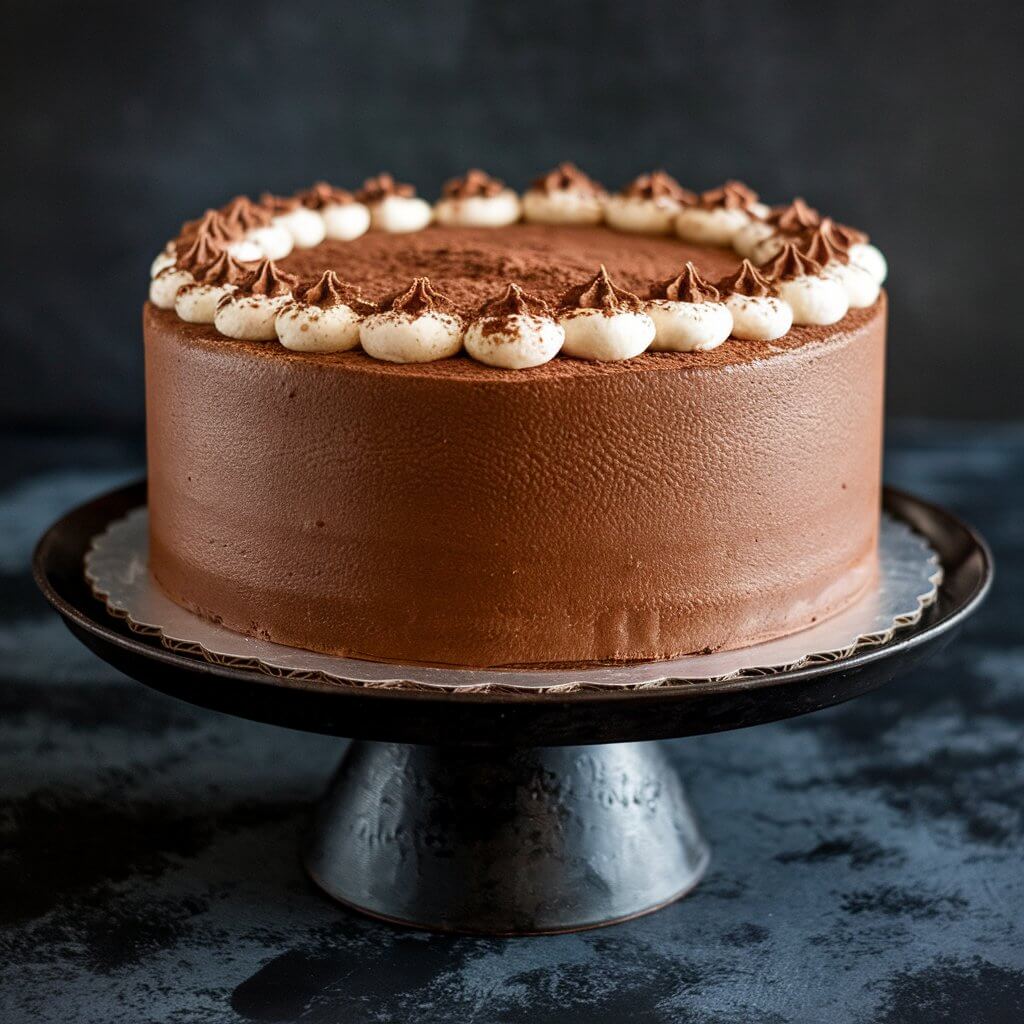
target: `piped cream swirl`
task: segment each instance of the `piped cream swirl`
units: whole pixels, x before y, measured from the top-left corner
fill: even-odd
[[[415,278],[409,288],[382,301],[380,311],[369,315],[360,323],[359,334],[363,349],[373,358],[396,363],[417,363],[433,361],[455,355],[462,347],[463,323],[452,302],[446,297],[432,288],[427,277]]]

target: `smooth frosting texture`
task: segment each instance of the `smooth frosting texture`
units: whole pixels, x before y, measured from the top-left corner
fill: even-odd
[[[375,361],[359,351],[311,355],[226,339],[149,305],[145,317],[152,568],[173,599],[234,629],[297,646],[380,660],[472,665],[553,664],[657,658],[746,644],[804,627],[851,602],[873,572],[879,501],[885,301],[868,310],[854,310],[834,328],[798,328],[773,344],[731,340],[709,352],[650,353],[620,364],[561,359],[511,374],[462,357],[409,367]]]

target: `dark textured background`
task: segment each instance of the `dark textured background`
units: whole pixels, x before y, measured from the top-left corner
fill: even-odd
[[[590,934],[515,940],[454,939],[395,930],[340,911],[305,881],[297,860],[300,832],[343,744],[201,711],[144,690],[99,661],[73,640],[35,592],[27,567],[32,544],[47,523],[69,507],[142,471],[139,315],[149,260],[180,220],[240,190],[291,189],[321,175],[347,185],[388,166],[433,195],[444,177],[479,163],[522,187],[536,171],[569,156],[612,185],[660,163],[697,188],[742,175],[772,200],[798,193],[873,234],[892,262],[891,413],[1018,417],[1024,362],[1020,323],[1022,16],[1016,4],[639,3],[612,8],[548,3],[385,5],[61,3],[3,3],[0,62],[7,144],[0,165],[5,287],[0,318],[0,788],[0,1022],[102,1024],[382,1021],[595,1024],[1017,1024],[1024,1019],[1024,632],[1020,593],[1024,559],[1024,427],[901,426],[891,429],[887,479],[969,517],[993,542],[999,573],[989,603],[940,659],[877,693],[803,719],[669,744],[714,850],[710,873],[692,896],[648,918]]]
[[[4,259],[14,258],[0,310],[2,420],[22,424],[137,424],[143,415],[138,317],[150,259],[182,220],[240,191],[291,190],[321,175],[347,186],[388,167],[432,197],[445,177],[478,163],[519,186],[559,159],[572,158],[613,187],[644,169],[663,165],[692,187],[708,187],[728,176],[744,177],[772,201],[801,194],[840,219],[869,229],[892,263],[891,412],[972,417],[1020,415],[1019,393],[1010,383],[1024,374],[1019,308],[1024,222],[1019,194],[1024,147],[1018,74],[1024,17],[1018,4],[888,3],[683,3],[673,0],[612,5],[438,0],[428,4],[197,3],[6,3],[0,49],[7,154],[0,164]]]
[[[39,527],[71,506],[142,471],[140,447],[109,438],[0,437],[12,454],[0,464],[0,971],[1,1024],[856,1024],[1021,1024],[1024,1017],[1024,644],[1020,583],[1024,569],[1024,427],[937,427],[891,430],[887,478],[970,519],[993,543],[998,569],[991,597],[952,645],[927,665],[858,700],[791,721],[664,744],[686,782],[712,851],[711,869],[692,895],[650,917],[584,934],[501,940],[425,935],[372,922],[332,905],[303,875],[297,851],[315,799],[342,751],[344,742],[216,715],[149,691],[98,660],[72,637],[33,590],[26,563]]]

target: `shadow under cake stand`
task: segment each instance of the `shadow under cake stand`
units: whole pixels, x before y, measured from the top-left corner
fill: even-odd
[[[760,674],[628,688],[605,686],[534,690],[489,686],[454,692],[397,678],[388,685],[340,684],[334,680],[269,674],[264,668],[224,664],[169,648],[108,613],[83,577],[83,559],[94,537],[146,501],[144,481],[110,493],[69,512],[42,536],[33,559],[38,586],[76,637],[108,663],[155,689],[207,708],[276,725],[353,739],[320,805],[303,859],[312,879],[336,900],[375,917],[421,928],[492,935],[556,932],[601,926],[647,913],[675,900],[697,885],[710,856],[675,770],[657,740],[741,728],[815,711],[869,692],[941,648],[983,599],[992,578],[992,558],[982,538],[948,512],[890,488],[884,492],[884,510],[927,540],[941,562],[943,577],[934,600],[914,623],[839,660]]]

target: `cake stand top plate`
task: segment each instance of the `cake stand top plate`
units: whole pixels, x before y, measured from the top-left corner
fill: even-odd
[[[428,690],[348,687],[316,680],[277,677],[255,669],[222,665],[164,648],[158,639],[140,635],[112,616],[94,596],[82,573],[83,558],[93,537],[146,499],[144,480],[102,496],[67,513],[44,534],[36,548],[33,566],[37,584],[74,634],[101,657],[134,678],[161,691],[211,709],[287,727],[347,737],[427,744],[525,746],[598,743],[665,738],[738,728],[802,714],[856,697],[877,687],[939,647],[981,602],[992,580],[993,558],[981,537],[949,512],[891,488],[884,490],[885,511],[922,534],[940,558],[944,574],[937,598],[914,624],[901,629],[887,641],[834,662],[733,679],[698,681],[675,687],[629,690],[602,689],[560,693],[499,692],[461,693]]]

